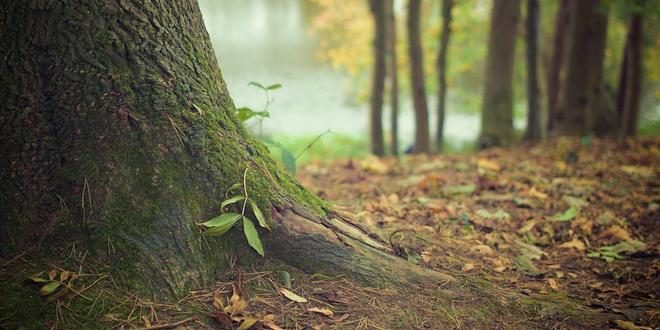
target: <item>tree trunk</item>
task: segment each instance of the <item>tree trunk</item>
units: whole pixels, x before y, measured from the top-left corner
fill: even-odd
[[[566,67],[566,75],[556,118],[556,125],[557,133],[561,135],[585,135],[590,133],[593,120],[590,111],[590,99],[592,98],[590,86],[590,71],[594,69],[594,65],[589,65],[593,55],[593,35],[591,29],[592,24],[597,8],[598,0],[584,0],[574,2],[574,12],[569,32],[570,38]]]
[[[436,134],[436,150],[439,154],[443,149],[443,143],[446,100],[447,86],[446,76],[447,60],[447,54],[451,30],[451,21],[452,17],[451,13],[454,2],[453,0],[442,0],[442,22],[443,22],[437,61],[439,90],[438,93],[438,102]]]
[[[388,35],[387,51],[389,64],[390,90],[390,103],[391,111],[390,124],[391,144],[390,149],[392,155],[397,156],[399,152],[398,133],[399,94],[398,69],[398,59],[396,47],[397,42],[396,25],[396,20],[394,12],[394,0],[386,0],[386,23]]]
[[[625,52],[626,50],[625,61],[625,81],[619,91],[624,93],[621,97],[623,101],[622,114],[622,125],[621,132],[623,136],[633,136],[636,134],[638,118],[640,106],[642,75],[642,47],[643,40],[642,17],[642,13],[635,13],[631,18],[627,38]]]
[[[540,16],[539,13],[539,0],[528,0],[527,5],[527,16],[526,20],[527,40],[526,46],[527,74],[527,87],[528,111],[527,126],[525,136],[525,140],[530,141],[541,141],[542,135],[540,110],[539,93],[539,87],[537,70],[538,52],[538,28]]]
[[[571,19],[571,9],[572,5],[569,0],[561,0],[555,20],[555,30],[553,44],[553,52],[549,70],[548,71],[548,92],[547,100],[548,104],[547,127],[548,132],[553,132],[555,124],[558,100],[560,95],[562,70],[565,56],[568,39],[566,35]]]
[[[513,118],[512,89],[513,69],[517,26],[520,13],[520,0],[495,0],[493,4],[488,45],[488,54],[486,68],[484,95],[482,110],[481,132],[479,139],[479,148],[484,148],[509,145],[512,141],[513,135]]]
[[[407,21],[408,33],[408,41],[409,43],[408,52],[410,64],[412,94],[415,113],[415,144],[413,150],[414,153],[430,153],[430,144],[429,129],[428,110],[426,96],[424,71],[423,68],[423,55],[420,36],[420,18],[421,0],[410,0],[409,4]]]
[[[372,74],[372,83],[370,105],[370,128],[371,152],[377,156],[384,156],[385,151],[384,142],[382,121],[384,88],[386,75],[386,28],[385,3],[380,0],[369,0],[370,9],[375,22],[374,27],[374,31],[373,56],[374,62]]]
[[[247,264],[260,258],[249,248],[238,227],[221,238],[202,237],[196,224],[220,213],[219,204],[230,186],[242,181],[247,167],[247,191],[268,217],[273,231],[260,233],[267,254],[304,270],[333,274],[342,273],[375,285],[412,282],[421,279],[451,279],[444,275],[420,269],[393,255],[388,246],[351,224],[349,220],[326,209],[323,202],[305,190],[271,160],[265,147],[248,135],[234,115],[235,108],[222,78],[196,1],[128,1],[114,2],[73,0],[65,2],[3,2],[1,14],[0,61],[0,98],[5,106],[0,114],[0,215],[0,256],[4,258],[26,250],[41,254],[53,261],[62,250],[88,250],[87,260],[96,259],[111,267],[114,280],[123,287],[160,296],[174,296],[209,283],[226,268],[226,254],[231,253]]]
[[[606,88],[604,78],[604,71],[605,53],[607,41],[608,17],[607,6],[598,6],[595,12],[591,25],[591,47],[589,51],[590,55],[589,85],[591,93],[590,98],[589,111],[593,119],[593,132],[599,136],[616,135],[618,123],[615,107],[606,93]]]

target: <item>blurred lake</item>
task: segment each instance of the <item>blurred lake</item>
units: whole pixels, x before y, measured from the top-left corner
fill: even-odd
[[[309,32],[312,20],[318,11],[314,2],[307,0],[199,0],[205,23],[210,36],[226,83],[237,107],[246,106],[260,111],[264,103],[263,92],[252,86],[247,86],[251,80],[264,84],[281,83],[284,87],[273,92],[275,101],[270,107],[271,117],[263,122],[264,133],[295,136],[319,134],[327,130],[359,138],[368,138],[368,104],[350,104],[345,85],[348,75],[332,68],[314,57],[320,40]],[[446,142],[459,145],[474,140],[479,132],[480,119],[478,114],[468,114],[452,111],[447,114],[445,126]],[[402,94],[400,107],[399,130],[400,145],[404,148],[412,143],[414,134],[412,100]],[[435,103],[433,98],[429,98],[430,124],[432,134],[435,134]],[[385,108],[384,128],[389,129],[389,109]]]

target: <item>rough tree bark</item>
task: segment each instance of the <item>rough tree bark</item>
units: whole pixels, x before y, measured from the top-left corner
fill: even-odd
[[[415,144],[413,150],[414,153],[430,153],[430,139],[429,130],[428,109],[426,97],[425,80],[423,66],[423,55],[420,34],[420,20],[421,0],[410,0],[409,4],[407,21],[408,41],[408,52],[410,64],[411,80],[413,102],[415,113]]]
[[[552,133],[554,129],[557,105],[560,96],[561,82],[563,63],[565,59],[566,48],[568,40],[567,35],[568,28],[571,21],[570,16],[572,6],[570,0],[561,0],[555,20],[555,28],[552,53],[550,67],[548,71],[548,83],[547,100],[548,104],[547,127],[548,132]]]
[[[210,282],[225,269],[225,253],[233,253],[246,263],[257,259],[236,227],[220,239],[203,237],[195,224],[220,213],[219,204],[229,186],[240,181],[248,166],[247,189],[262,210],[268,210],[272,231],[261,234],[267,255],[307,271],[344,274],[374,285],[410,283],[420,279],[449,280],[445,275],[422,270],[393,255],[387,245],[365,233],[346,218],[328,210],[323,202],[305,190],[270,159],[266,148],[248,135],[234,115],[235,109],[216,62],[196,1],[68,1],[54,2],[7,1],[0,4],[0,80],[0,97],[3,101],[0,123],[0,243],[0,256],[7,257],[26,251],[52,256],[75,245],[77,250],[86,249],[89,255],[112,267],[114,280],[123,287],[170,297]]]
[[[373,58],[374,62],[372,72],[372,82],[370,102],[370,134],[371,152],[377,156],[384,156],[385,150],[382,121],[384,92],[386,73],[386,40],[387,36],[386,25],[386,12],[384,0],[369,0],[370,10],[374,19],[374,27]]]
[[[486,65],[485,83],[482,113],[481,130],[479,140],[479,148],[484,148],[507,145],[512,142],[513,134],[513,99],[512,90],[513,68],[517,27],[520,13],[520,0],[495,0],[493,3],[488,44],[488,55]]]
[[[387,54],[389,79],[390,105],[391,110],[390,115],[390,132],[391,140],[390,151],[392,155],[396,156],[399,152],[398,131],[399,95],[398,68],[398,59],[396,47],[397,43],[396,20],[394,10],[394,0],[386,0],[386,15],[387,37]]]
[[[570,38],[565,70],[566,74],[556,115],[556,130],[559,135],[585,135],[591,132],[593,121],[590,111],[590,99],[592,98],[590,86],[593,82],[590,81],[590,72],[595,68],[591,63],[591,58],[595,56],[593,46],[593,33],[591,29],[598,5],[598,0],[575,1],[569,32]]]
[[[527,87],[528,113],[526,132],[524,137],[526,141],[540,141],[543,135],[541,123],[541,118],[539,94],[538,72],[537,68],[538,54],[538,28],[540,16],[539,13],[539,0],[527,0],[527,6],[526,29],[527,34],[526,38]]]
[[[621,81],[618,93],[621,100],[621,107],[617,110],[621,115],[621,132],[622,136],[634,136],[636,133],[641,98],[643,37],[642,18],[642,13],[634,13],[630,20],[625,49],[624,64]]]
[[[451,12],[454,4],[454,0],[442,0],[442,7],[441,11],[442,21],[442,29],[440,39],[440,43],[437,61],[439,90],[438,91],[438,102],[435,147],[438,153],[442,152],[443,144],[445,114],[447,87],[446,75],[447,61],[447,54],[451,30],[451,21],[452,17]]]

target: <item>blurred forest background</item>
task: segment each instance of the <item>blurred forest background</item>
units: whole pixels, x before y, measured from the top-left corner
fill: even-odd
[[[352,0],[201,0],[200,5],[227,84],[236,105],[260,111],[267,106],[270,117],[263,120],[250,120],[246,123],[256,133],[277,141],[296,154],[322,133],[331,130],[300,159],[361,157],[373,153],[378,155],[408,152],[458,152],[561,135],[604,135],[620,137],[633,134],[656,135],[660,133],[660,66],[659,53],[660,1],[604,0],[575,1],[565,0],[492,1],[488,0],[382,1]],[[266,95],[250,81],[283,86]],[[421,72],[411,72],[418,60]],[[446,82],[442,93],[441,80]]]

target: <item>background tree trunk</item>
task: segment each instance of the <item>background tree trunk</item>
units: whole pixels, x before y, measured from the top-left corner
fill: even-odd
[[[642,13],[635,13],[631,18],[627,38],[625,52],[626,50],[625,61],[625,81],[619,89],[619,93],[624,93],[621,97],[623,101],[623,107],[621,110],[622,116],[622,127],[621,131],[623,136],[634,136],[636,133],[640,104],[642,76],[642,48],[643,38],[642,17]]]
[[[447,86],[446,75],[448,46],[449,44],[451,29],[451,13],[454,2],[453,0],[442,0],[442,29],[440,39],[440,44],[437,61],[439,89],[438,94],[438,102],[436,134],[435,146],[438,153],[442,152],[443,148],[443,142],[444,128]]]
[[[591,56],[590,62],[589,83],[591,93],[589,103],[589,111],[593,119],[593,132],[600,136],[615,135],[617,131],[618,120],[614,105],[606,93],[606,88],[604,78],[604,72],[605,52],[607,43],[608,15],[607,6],[601,5],[596,8],[593,19],[591,23],[591,48],[589,52]]]
[[[592,24],[597,10],[598,0],[584,0],[574,2],[574,12],[572,16],[569,33],[570,37],[566,68],[566,75],[562,89],[562,95],[556,118],[557,133],[561,135],[585,135],[590,133],[593,120],[590,111],[590,101],[592,94],[590,77],[596,65],[591,63],[594,49],[593,44]]]
[[[430,141],[429,130],[428,109],[426,96],[424,70],[423,69],[423,54],[421,45],[420,30],[420,14],[421,0],[410,0],[409,3],[407,23],[408,31],[408,41],[409,45],[408,50],[410,65],[412,93],[415,112],[415,143],[413,153],[430,153]]]
[[[510,144],[513,137],[513,118],[512,90],[513,68],[517,27],[520,13],[520,0],[494,0],[491,18],[488,46],[488,54],[486,66],[484,96],[482,110],[481,132],[479,139],[479,148],[485,148]]]
[[[388,35],[387,34],[388,44],[387,51],[389,63],[390,91],[390,102],[391,114],[390,118],[391,154],[395,156],[399,154],[398,131],[399,95],[398,68],[398,59],[396,47],[397,43],[396,20],[394,10],[394,0],[386,0],[386,23]]]
[[[568,40],[567,35],[568,28],[571,21],[570,17],[572,5],[570,0],[561,0],[559,6],[556,16],[555,23],[555,29],[553,43],[553,49],[550,67],[548,71],[548,90],[547,103],[548,101],[547,128],[547,132],[553,132],[555,124],[558,100],[560,95],[562,71]]]
[[[275,257],[302,270],[346,275],[376,285],[449,277],[415,267],[392,254],[389,247],[354,225],[347,218],[326,210],[324,203],[304,189],[271,160],[265,147],[248,135],[234,115],[235,108],[222,78],[196,1],[71,1],[65,2],[5,2],[1,3],[0,66],[0,97],[5,105],[0,116],[0,227],[0,255],[4,258],[25,251],[41,254],[53,263],[59,254],[72,250],[85,251],[88,260],[98,260],[110,267],[115,282],[139,294],[148,292],[158,296],[180,295],[190,289],[208,284],[226,268],[226,253],[232,253],[241,263],[253,263],[258,257],[247,245],[239,227],[219,239],[202,236],[196,224],[220,213],[219,204],[229,186],[242,181],[246,168],[248,193],[269,216],[272,230],[261,234],[267,257]]]
[[[539,13],[539,0],[528,0],[527,5],[526,30],[527,30],[526,56],[527,64],[527,87],[528,111],[527,126],[525,136],[525,140],[530,141],[541,141],[543,133],[541,127],[541,117],[539,97],[539,87],[537,70],[538,58],[538,28],[540,16]]]
[[[372,83],[370,105],[370,129],[371,151],[374,155],[383,156],[385,152],[382,121],[384,88],[386,75],[386,28],[385,5],[384,1],[380,0],[369,0],[370,9],[375,22],[374,27],[374,35],[373,54],[374,62],[372,74]]]

